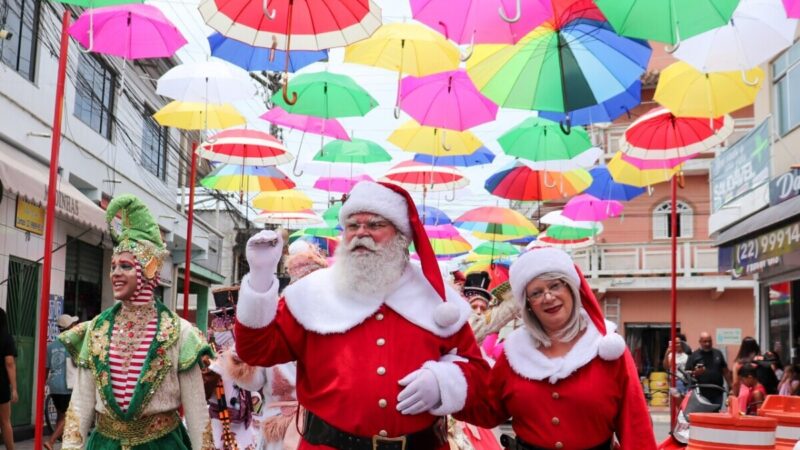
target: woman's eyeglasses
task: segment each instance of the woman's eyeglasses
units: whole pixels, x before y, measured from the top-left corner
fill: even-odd
[[[554,280],[548,285],[546,289],[537,289],[530,293],[526,293],[528,301],[538,301],[544,298],[545,294],[548,293],[552,296],[558,295],[564,291],[566,284],[563,280]]]

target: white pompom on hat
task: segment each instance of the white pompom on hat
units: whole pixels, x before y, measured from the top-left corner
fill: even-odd
[[[562,250],[551,247],[541,247],[528,251],[521,256],[512,264],[509,272],[510,282],[514,299],[523,311],[525,310],[526,294],[527,285],[536,278],[546,273],[557,273],[562,275],[574,286],[579,286],[579,292],[581,305],[602,337],[599,345],[598,354],[603,360],[616,360],[624,353],[626,346],[624,339],[618,334],[614,332],[607,332],[605,321],[601,308],[590,286],[570,256]]]

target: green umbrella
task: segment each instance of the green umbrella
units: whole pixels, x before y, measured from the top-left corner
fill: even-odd
[[[392,159],[389,153],[377,143],[363,139],[352,138],[352,141],[335,140],[328,143],[314,156],[313,160],[335,163],[356,163],[361,164],[381,162],[386,162]]]
[[[571,128],[571,132],[566,135],[558,123],[549,120],[536,117],[532,117],[525,120],[502,135],[498,141],[506,154],[536,162],[540,161],[569,160],[591,148],[591,142],[587,133],[584,128],[576,126]]]
[[[302,236],[327,237],[339,237],[341,234],[341,230],[335,227],[309,227],[304,229],[297,231],[290,236],[290,238],[296,238]]]
[[[293,114],[307,115],[324,118],[359,117],[363,116],[378,105],[377,101],[351,78],[344,75],[325,72],[318,72],[299,75],[292,79],[292,90],[298,94],[297,102],[291,105],[287,104],[280,93],[274,93],[271,99],[275,106],[279,106],[286,111]]]
[[[620,35],[668,43],[674,45],[682,40],[721,26],[729,22],[740,0],[594,0],[596,4],[614,28]]]
[[[483,242],[473,249],[472,253],[479,255],[487,255],[495,257],[500,256],[509,256],[518,255],[520,252],[516,246],[506,242],[496,242],[491,241],[487,242]]]
[[[334,227],[338,226],[339,222],[339,213],[342,206],[342,202],[336,202],[324,212],[322,216],[325,221],[330,227]]]
[[[546,235],[552,238],[560,240],[578,240],[595,236],[602,231],[602,226],[599,224],[592,228],[586,228],[574,227],[563,225],[552,225],[546,229]]]

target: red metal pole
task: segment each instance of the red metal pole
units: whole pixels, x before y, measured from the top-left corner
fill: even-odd
[[[677,175],[673,175],[671,182],[671,260],[672,271],[671,272],[671,331],[670,335],[671,341],[669,348],[674,347],[677,335],[677,232]],[[677,386],[676,381],[676,349],[672,348],[670,365],[671,379],[670,385],[674,388]],[[676,422],[677,404],[670,395],[670,417],[671,429],[674,429]]]
[[[41,287],[39,329],[37,344],[38,355],[37,360],[37,371],[35,405],[35,435],[34,448],[42,449],[43,430],[44,396],[46,354],[52,261],[52,251],[59,157],[61,138],[63,103],[69,42],[67,33],[71,20],[70,11],[65,9],[62,18],[62,27],[53,123],[51,134],[51,151],[44,237],[44,246],[42,283]]]
[[[190,188],[188,212],[186,248],[184,275],[183,315],[183,319],[188,319],[189,302],[190,280],[191,252],[193,221],[194,198],[197,158],[196,148],[198,143],[192,143],[190,176],[189,183]]]

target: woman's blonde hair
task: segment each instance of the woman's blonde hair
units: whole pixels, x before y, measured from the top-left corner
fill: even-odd
[[[527,284],[538,279],[543,281],[560,280],[569,286],[573,301],[573,308],[566,325],[560,330],[556,332],[554,338],[561,342],[571,342],[582,331],[586,328],[587,324],[586,316],[580,313],[583,309],[580,295],[578,287],[566,277],[562,274],[557,272],[546,272],[536,277]],[[526,298],[522,309],[522,318],[537,348],[543,346],[549,348],[552,344],[551,338],[547,333],[541,323],[532,310]],[[527,292],[527,286],[525,292]]]

